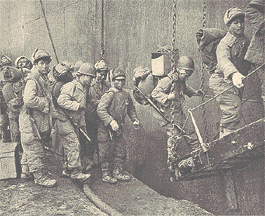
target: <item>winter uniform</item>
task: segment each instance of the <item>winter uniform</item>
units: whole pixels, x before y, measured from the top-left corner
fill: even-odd
[[[264,0],[253,0],[248,4],[246,12],[246,17],[250,24],[251,24],[251,28],[255,31],[251,39],[250,45],[248,48],[245,58],[245,60],[249,61],[254,64],[257,67],[263,64],[264,64],[265,55],[264,46],[264,41],[265,37],[264,35],[265,27],[264,10],[265,4]],[[258,72],[260,78],[261,84],[262,97],[263,101],[264,109],[265,111],[265,67],[263,66]]]
[[[62,141],[67,160],[68,171],[71,173],[71,178],[76,179],[84,179],[90,176],[81,174],[82,168],[80,156],[79,132],[78,128],[82,128],[86,132],[85,125],[85,118],[86,94],[87,96],[86,89],[82,84],[78,78],[63,85],[60,92],[57,102],[61,109],[57,109],[65,118],[59,118],[56,122],[58,131],[60,138],[59,137],[61,143]],[[89,70],[92,74],[93,67],[86,63],[85,66],[88,65],[88,72],[83,73],[92,76],[94,75],[89,74]],[[82,65],[79,71],[82,69]]]
[[[88,150],[88,154],[90,158],[93,158],[93,155],[96,149],[97,143],[97,136],[98,128],[99,118],[96,111],[97,107],[102,96],[110,87],[110,83],[108,82],[104,79],[101,81],[96,80],[98,79],[94,79],[88,91],[86,108],[85,118],[86,116],[86,125],[87,131],[91,138],[90,147]],[[108,70],[106,64],[99,64],[103,61],[101,61],[95,64],[95,68],[99,74],[102,70]]]
[[[2,55],[1,58],[0,69],[1,67],[0,80],[0,109],[1,125],[0,123],[1,137],[3,141],[3,142],[7,142],[9,136],[8,131],[7,129],[9,124],[8,120],[7,109],[7,105],[3,96],[2,89],[6,83],[6,82],[4,79],[3,72],[2,74],[3,69],[7,66],[11,66],[12,65],[12,61],[11,60],[8,56],[4,55]]]
[[[243,34],[241,37],[237,37],[229,32],[228,32],[224,38],[220,42],[217,47],[216,53],[217,59],[217,68],[210,78],[209,82],[209,86],[213,91],[216,96],[218,94],[228,87],[235,86],[221,95],[216,99],[220,104],[220,108],[222,112],[221,120],[220,125],[220,138],[232,132],[237,129],[241,119],[241,107],[243,88],[238,88],[234,85],[232,81],[232,77],[234,73],[239,72],[246,77],[250,68],[250,63],[244,59],[247,49],[249,45],[249,41]],[[233,17],[231,19],[225,20],[226,25]]]
[[[101,120],[98,127],[98,136],[99,156],[99,160],[103,174],[103,181],[105,177],[109,177],[110,181],[106,179],[108,183],[116,183],[115,179],[112,181],[110,177],[110,166],[113,161],[113,177],[119,180],[130,180],[129,176],[123,175],[121,174],[126,154],[125,141],[123,135],[123,126],[125,118],[127,114],[133,122],[138,121],[136,111],[130,94],[122,90],[118,90],[117,88],[111,87],[102,97],[98,105],[97,110],[98,115]],[[119,127],[118,131],[113,131],[110,125],[114,119],[117,123]],[[114,74],[120,72],[125,75],[120,69],[115,69]],[[115,80],[115,74],[113,78]]]
[[[177,139],[181,132],[172,124],[175,124],[181,126],[184,124],[185,117],[182,108],[184,98],[184,94],[190,97],[194,96],[196,93],[196,91],[186,85],[185,80],[181,81],[178,77],[178,74],[171,71],[167,76],[158,81],[158,83],[154,90],[152,91],[151,95],[153,99],[161,104],[161,108],[165,114],[173,123],[168,123],[162,116],[155,112],[154,111],[154,116],[160,123],[161,127],[165,128],[169,137],[167,144],[168,154],[168,158],[167,162],[171,177],[172,179],[178,178],[179,173],[177,171],[175,163],[178,157],[177,152],[178,146],[181,141]],[[189,136],[184,137],[185,141],[190,147],[193,150],[199,147],[199,143],[193,126],[189,120],[184,128],[185,134]],[[171,92],[175,93],[175,98],[173,101],[168,100],[168,96]]]

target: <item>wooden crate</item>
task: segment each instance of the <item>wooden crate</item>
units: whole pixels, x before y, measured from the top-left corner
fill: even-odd
[[[15,178],[17,177],[16,166],[16,150],[17,144],[18,143],[14,142],[3,143],[1,139],[0,144],[0,177],[1,181],[3,179]]]

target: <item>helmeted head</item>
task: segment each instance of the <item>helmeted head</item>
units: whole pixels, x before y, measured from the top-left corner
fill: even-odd
[[[96,77],[96,71],[94,67],[91,63],[86,63],[82,64],[80,68],[76,74],[79,77],[80,81],[83,85],[88,85],[86,86],[90,85],[91,82],[94,77]]]
[[[244,32],[244,21],[245,15],[244,11],[238,8],[234,7],[227,10],[224,16],[224,22],[227,26],[229,31],[230,32],[235,35],[242,35]]]
[[[61,65],[68,67],[71,72],[74,72],[74,65],[66,60],[62,62]]]
[[[184,80],[192,75],[193,71],[195,70],[194,66],[194,62],[192,58],[188,56],[183,56],[181,57],[180,57],[177,63],[177,67],[179,75],[179,78],[180,80]]]
[[[30,70],[31,70],[33,66],[31,61],[26,57],[25,56],[21,56],[19,57],[15,60],[15,64],[16,68],[20,69],[21,68],[26,68]]]
[[[48,74],[49,72],[49,64],[52,60],[51,56],[45,50],[41,49],[37,49],[33,52],[32,57],[32,61],[34,66],[40,73],[44,74]]]
[[[84,65],[84,62],[80,60],[76,62],[74,66],[74,71],[77,72],[80,68],[83,63]]]
[[[1,66],[11,66],[12,65],[12,61],[8,56],[4,55],[2,55],[1,58]]]
[[[69,82],[73,80],[74,78],[70,70],[67,66],[62,63],[59,64],[53,67],[53,73],[54,77],[58,80],[57,81]]]
[[[113,85],[116,89],[121,90],[123,87],[125,83],[126,76],[124,71],[119,68],[116,68],[111,70],[111,78]]]
[[[100,82],[104,80],[105,79],[108,72],[108,68],[106,62],[103,60],[98,61],[95,65],[95,68],[97,73],[96,77],[97,75],[97,81]]]

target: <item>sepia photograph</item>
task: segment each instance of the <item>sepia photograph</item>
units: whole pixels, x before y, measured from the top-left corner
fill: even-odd
[[[265,133],[265,66],[264,42],[265,34],[265,0],[0,0],[0,216],[33,215],[101,215],[105,216],[128,215],[265,215]]]

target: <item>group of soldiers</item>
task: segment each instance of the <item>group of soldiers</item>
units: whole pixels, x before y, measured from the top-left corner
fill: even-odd
[[[115,68],[110,72],[104,60],[99,61],[95,65],[78,61],[73,67],[67,60],[55,66],[51,72],[49,65],[52,60],[50,55],[44,49],[36,49],[32,55],[32,63],[27,57],[20,57],[16,60],[15,67],[7,56],[1,56],[1,71],[4,79],[3,94],[7,108],[7,113],[9,120],[11,137],[11,141],[21,143],[23,151],[21,162],[22,173],[21,178],[33,178],[36,184],[46,187],[53,187],[57,185],[56,180],[52,179],[45,168],[43,162],[45,146],[55,150],[62,149],[64,154],[62,175],[71,179],[84,181],[90,177],[90,170],[99,160],[102,172],[102,181],[113,184],[119,181],[130,181],[130,176],[123,173],[123,164],[126,154],[122,128],[127,113],[135,125],[140,125],[130,94],[122,90],[125,83],[126,74],[121,69]]]
[[[123,165],[126,155],[125,141],[123,135],[123,128],[126,114],[130,117],[136,129],[140,127],[133,101],[129,93],[123,89],[126,77],[125,73],[121,68],[109,69],[105,61],[101,60],[94,65],[80,61],[72,65],[67,60],[55,66],[51,72],[49,65],[52,60],[50,55],[45,50],[37,49],[32,53],[32,61],[23,56],[17,59],[14,68],[10,59],[6,56],[2,56],[1,60],[2,72],[5,84],[2,90],[6,103],[12,141],[21,143],[23,153],[21,162],[22,170],[21,178],[34,178],[34,183],[47,187],[53,187],[57,184],[56,180],[52,179],[44,168],[43,160],[44,154],[43,146],[48,145],[52,148],[64,152],[64,168],[61,175],[77,180],[87,180],[91,175],[91,168],[97,164],[101,169],[103,182],[115,184],[119,181],[129,181],[131,177],[123,172]],[[225,12],[224,21],[228,29],[226,36],[220,41],[216,51],[217,63],[216,70],[212,73],[209,84],[215,95],[230,87],[232,87],[217,98],[219,102],[222,113],[220,125],[220,138],[236,130],[241,118],[240,114],[243,88],[243,80],[250,68],[251,63],[246,57],[249,51],[249,41],[244,34],[244,28],[245,12],[238,8],[231,8]],[[177,150],[182,137],[193,151],[201,146],[192,125],[186,124],[186,128],[179,128],[184,122],[182,107],[182,102],[185,94],[189,97],[196,96],[203,96],[204,92],[190,88],[186,84],[186,79],[192,75],[195,68],[193,59],[187,56],[183,56],[178,60],[176,69],[172,69],[166,76],[160,78],[150,95],[151,100],[159,105],[164,114],[169,116],[170,121],[158,113],[154,112],[161,125],[167,132],[168,165],[172,179],[177,179],[179,175],[177,160]],[[145,79],[140,77],[137,84]],[[144,74],[146,68],[140,67]]]

